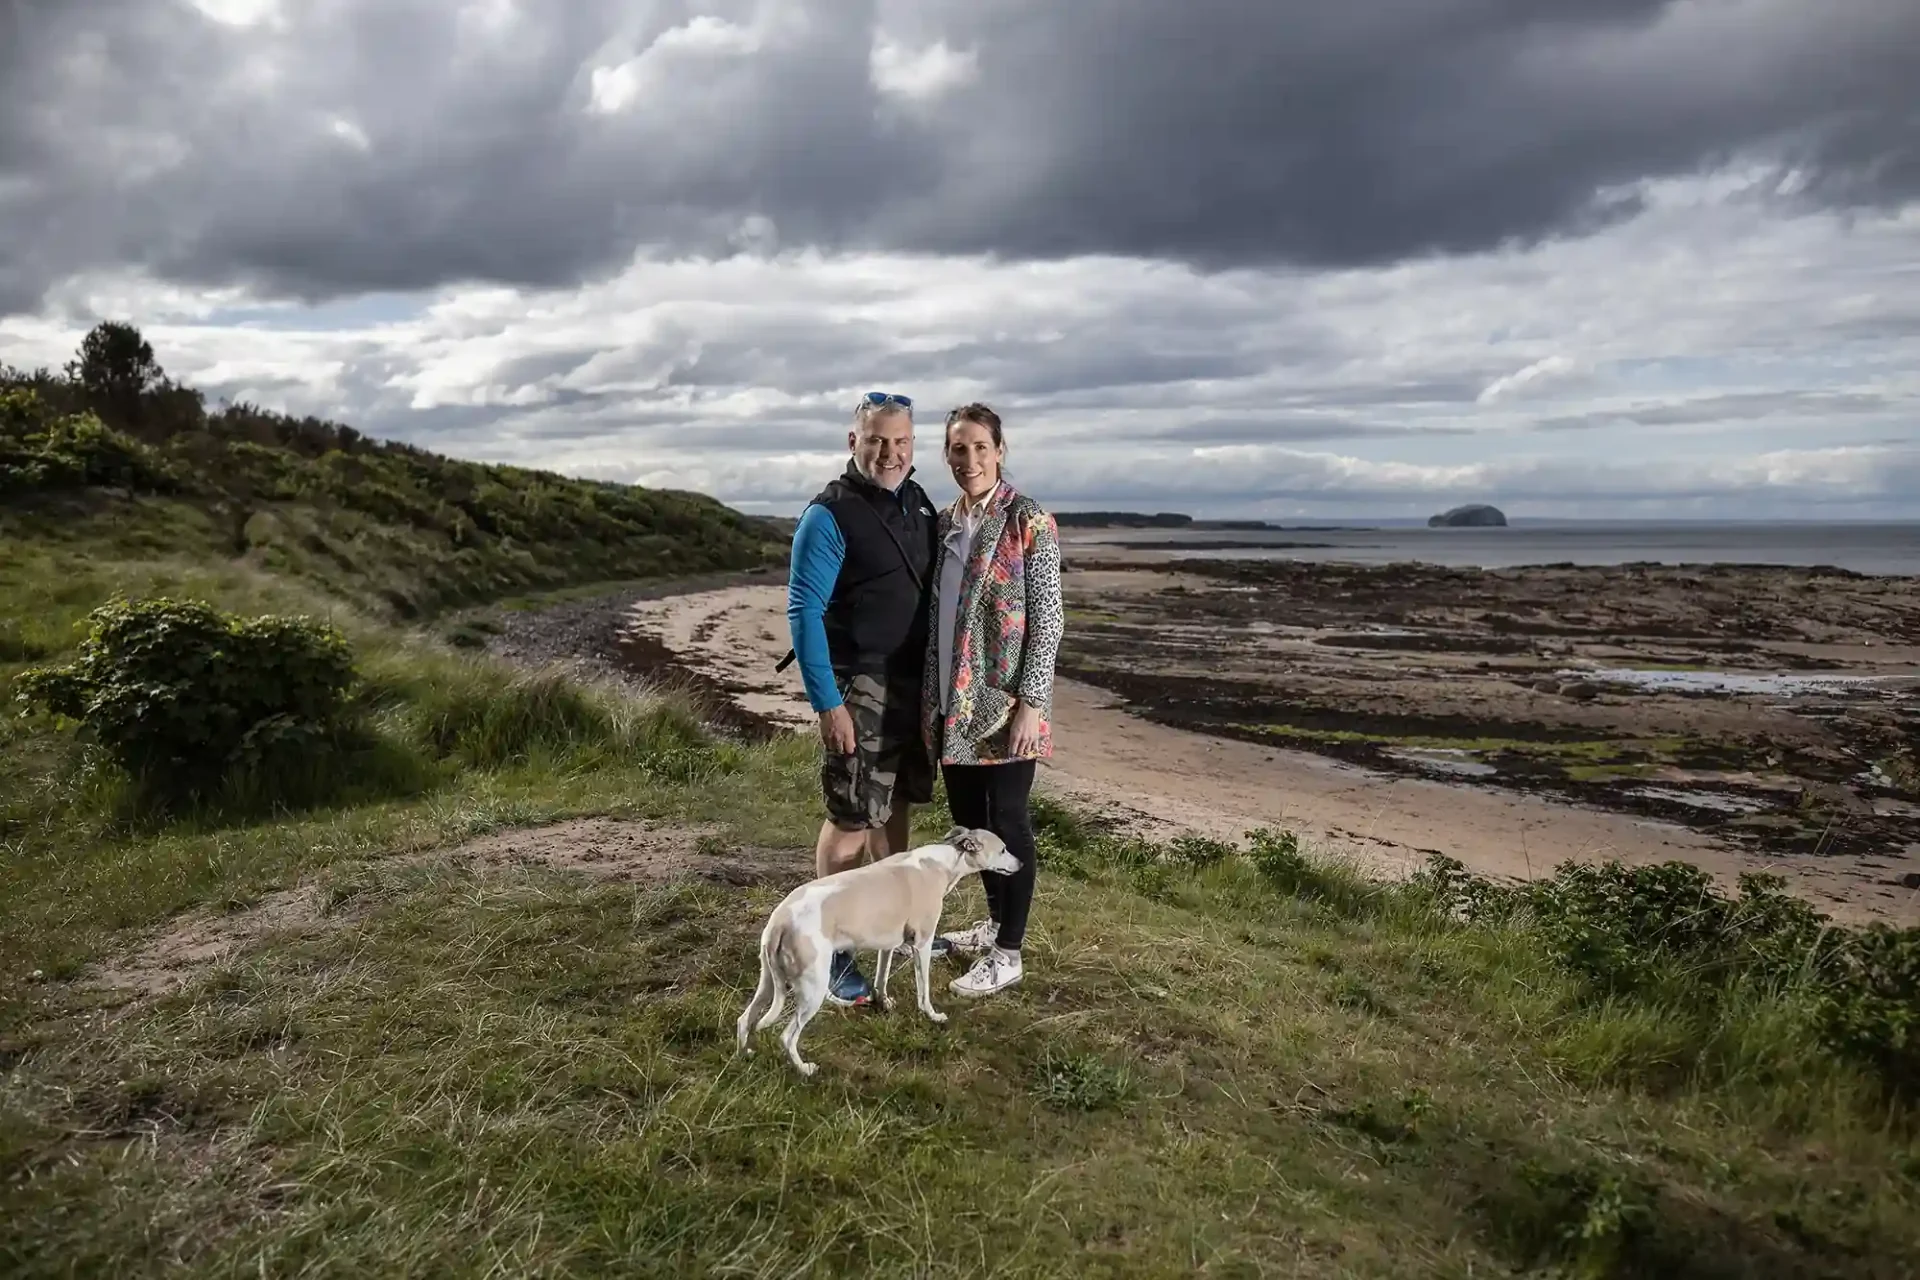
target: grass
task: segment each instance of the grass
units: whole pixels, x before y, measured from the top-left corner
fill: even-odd
[[[218,871],[169,901],[135,895],[111,913],[122,926],[154,922],[190,900],[218,905],[312,871],[352,923],[314,936],[269,939],[173,998],[124,1004],[53,981],[10,987],[0,1119],[0,1256],[9,1274],[162,1273],[177,1261],[199,1274],[582,1274],[1467,1275],[1558,1260],[1609,1274],[1895,1275],[1915,1245],[1916,1155],[1906,1131],[1831,1063],[1788,1064],[1762,1034],[1705,1074],[1677,1011],[1626,1005],[1583,1013],[1525,931],[1465,928],[1339,869],[1302,857],[1295,889],[1282,892],[1249,858],[1173,858],[1161,894],[1142,895],[1104,837],[1047,827],[1050,859],[1076,849],[1082,875],[1043,874],[1025,984],[1009,999],[968,1005],[936,988],[953,1021],[936,1028],[914,1014],[828,1013],[808,1032],[822,1075],[801,1083],[768,1043],[753,1060],[733,1055],[730,1023],[752,987],[756,928],[779,891],[690,884],[606,885],[535,867],[480,873],[382,858],[505,824],[601,810],[724,821],[738,839],[794,843],[812,819],[810,753],[784,744],[748,751],[739,771],[683,788],[630,772],[525,769],[472,780],[437,799],[221,834],[184,831],[116,863],[122,876],[222,850]],[[50,963],[76,927],[43,911],[5,964]],[[6,900],[66,901],[99,926],[97,895],[11,883]],[[979,905],[970,885],[951,909],[959,920]]]
[[[469,462],[367,437],[344,425],[235,405],[208,412],[198,392],[170,382],[155,363],[118,382],[141,389],[129,397],[94,378],[0,369],[0,539],[55,545],[107,541],[157,557],[239,556],[256,569],[306,582],[372,615],[424,619],[456,606],[590,583],[738,571],[782,562],[786,541],[769,523],[744,516],[703,494],[597,482],[526,468]],[[15,645],[0,632],[0,653]]]
[[[148,547],[137,525],[9,543],[0,578],[15,643],[0,679],[71,644],[71,623],[113,589],[194,591],[227,608],[324,609],[350,634],[361,659],[360,715],[383,751],[356,759],[351,800],[263,814],[213,807],[165,823],[143,817],[64,731],[9,717],[0,727],[0,1274],[376,1275],[1471,1276],[1522,1271],[1609,1276],[1905,1276],[1920,1253],[1920,1148],[1907,1101],[1809,1038],[1799,987],[1661,968],[1662,979],[1600,996],[1565,965],[1547,923],[1524,912],[1469,916],[1433,890],[1376,883],[1273,832],[1242,849],[1194,837],[1164,847],[1118,837],[1044,797],[1037,807],[1044,856],[1023,984],[1005,997],[968,1004],[935,985],[944,1027],[914,1012],[827,1011],[807,1032],[821,1075],[801,1082],[767,1039],[753,1059],[733,1054],[732,1023],[754,984],[756,931],[783,886],[599,880],[539,865],[475,866],[416,856],[486,833],[597,813],[713,827],[707,845],[788,848],[801,879],[818,816],[814,752],[798,737],[753,747],[709,739],[684,705],[517,671],[333,599],[309,579],[201,553],[186,519]],[[168,996],[136,997],[74,981],[186,910],[233,913],[294,884],[311,885],[327,926],[267,933]],[[981,895],[968,883],[948,905],[952,923],[976,918]],[[945,828],[938,804],[918,815],[923,837]]]

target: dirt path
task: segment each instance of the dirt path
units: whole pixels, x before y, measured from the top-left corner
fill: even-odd
[[[1233,840],[1260,826],[1285,827],[1376,874],[1401,875],[1418,868],[1431,850],[1449,854],[1482,874],[1522,878],[1549,873],[1559,861],[1616,858],[1632,864],[1683,858],[1731,883],[1742,870],[1774,870],[1838,919],[1920,920],[1920,893],[1896,885],[1901,875],[1920,872],[1920,859],[1896,854],[1872,869],[1817,858],[1755,857],[1678,826],[1474,786],[1394,776],[1305,753],[1222,739],[1155,724],[1128,714],[1113,695],[1064,679],[1056,685],[1056,757],[1042,768],[1044,790],[1120,816],[1130,827],[1151,834],[1193,831]],[[638,602],[630,625],[676,653],[683,663],[729,688],[743,707],[804,731],[813,725],[795,668],[776,674],[772,666],[787,649],[784,591],[778,586],[751,586]]]

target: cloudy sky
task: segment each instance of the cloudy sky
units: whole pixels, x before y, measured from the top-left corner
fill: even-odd
[[[926,0],[0,0],[0,362],[59,365],[99,318],[138,323],[171,374],[221,398],[322,415],[450,453],[710,492],[750,510],[792,511],[840,465],[850,403],[869,386],[905,391],[922,406],[921,475],[943,497],[938,424],[949,405],[982,397],[1004,412],[1019,483],[1059,509],[1120,505],[1221,515],[1417,517],[1459,501],[1492,500],[1519,516],[1920,516],[1920,4],[1902,0]]]

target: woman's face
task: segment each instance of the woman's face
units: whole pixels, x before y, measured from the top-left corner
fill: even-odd
[[[963,421],[948,428],[946,450],[947,462],[957,485],[969,499],[977,500],[992,492],[999,480],[1004,447],[995,445],[990,430],[981,424]]]

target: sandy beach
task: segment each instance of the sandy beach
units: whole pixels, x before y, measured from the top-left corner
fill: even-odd
[[[1584,668],[1596,647],[1635,671],[1635,619],[1608,618],[1592,629],[1607,642],[1584,646],[1538,617],[1466,627],[1456,613],[1499,614],[1496,575],[1392,565],[1369,571],[1271,562],[1157,563],[1069,545],[1069,633],[1056,692],[1056,752],[1039,785],[1145,833],[1199,832],[1234,841],[1254,827],[1288,827],[1317,848],[1383,876],[1405,875],[1439,851],[1486,875],[1521,878],[1546,875],[1562,860],[1690,861],[1731,885],[1742,871],[1771,871],[1840,920],[1920,921],[1920,809],[1896,797],[1900,787],[1807,778],[1834,729],[1799,709],[1767,710],[1791,699],[1771,682],[1730,690],[1605,684]],[[731,696],[742,711],[806,732],[813,726],[796,670],[773,671],[788,645],[782,587],[764,583],[635,601],[626,621],[629,642],[662,649]],[[1839,579],[1880,621],[1865,631],[1825,596],[1813,606],[1835,633],[1815,640],[1718,634],[1657,638],[1665,669],[1706,683],[1704,656],[1741,661],[1752,675],[1791,661],[1810,677],[1873,675],[1875,682],[1814,684],[1813,711],[1857,697],[1903,733],[1895,682],[1920,675],[1920,652],[1911,647],[1912,595],[1875,579]],[[1504,571],[1521,595],[1562,592],[1592,609],[1600,570]],[[1393,607],[1341,575],[1385,572],[1446,617]],[[1671,616],[1711,599],[1694,581],[1628,592],[1628,600],[1665,599]],[[1431,576],[1470,573],[1480,598]],[[1749,738],[1772,765],[1734,758]],[[1802,838],[1807,824],[1824,824],[1825,837]],[[1470,639],[1483,631],[1499,662]]]

